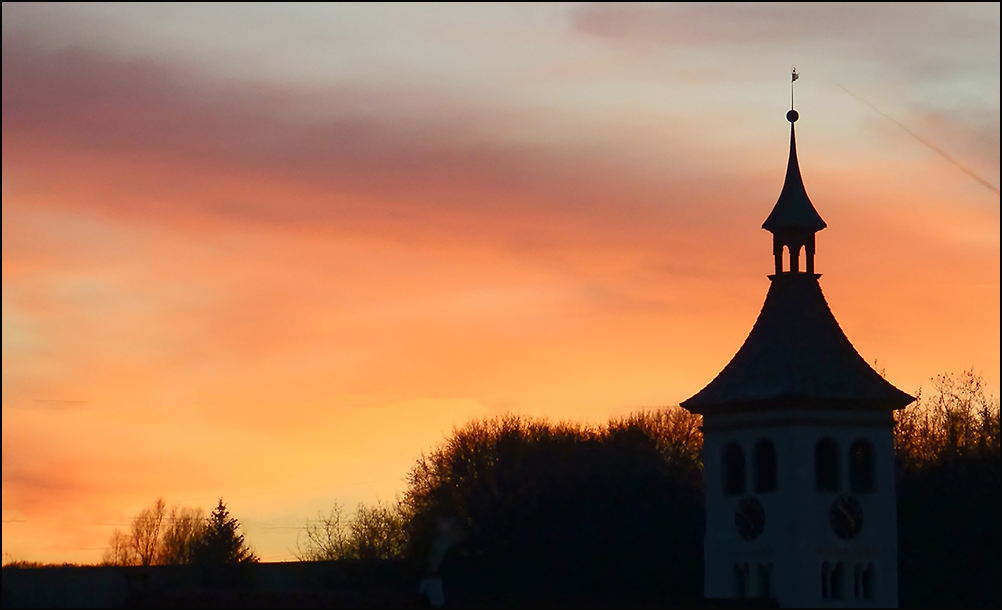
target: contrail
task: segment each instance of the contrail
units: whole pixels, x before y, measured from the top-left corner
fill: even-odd
[[[941,156],[959,169],[996,194],[1000,194],[999,188],[993,185],[952,157],[947,153],[922,137],[903,124],[881,110],[868,101],[852,92],[837,82],[831,81],[837,86],[851,96],[865,104],[882,116],[895,124],[921,143]]]

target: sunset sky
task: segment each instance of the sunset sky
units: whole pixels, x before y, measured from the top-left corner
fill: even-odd
[[[415,459],[469,419],[507,413],[594,422],[687,399],[712,379],[742,344],[763,302],[772,269],[771,236],[760,228],[780,193],[787,161],[791,68],[797,67],[798,150],[806,188],[829,227],[818,235],[817,269],[831,309],[860,354],[904,391],[931,390],[930,376],[974,369],[997,397],[1000,379],[1000,4],[482,5],[26,5],[3,3],[3,271],[2,484],[4,560],[99,562],[111,532],[156,499],[211,509],[221,495],[264,561],[290,560],[304,521],[332,504],[395,500]]]

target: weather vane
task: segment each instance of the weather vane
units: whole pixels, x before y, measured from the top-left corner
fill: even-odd
[[[795,66],[792,70],[791,79],[791,110],[795,109],[794,108],[794,83],[798,80],[800,75],[797,72]]]

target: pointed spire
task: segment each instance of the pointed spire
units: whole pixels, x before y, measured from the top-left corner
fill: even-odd
[[[796,148],[795,123],[799,118],[799,114],[794,108],[794,84],[800,76],[794,67],[791,80],[791,108],[786,116],[791,125],[790,150],[787,171],[784,185],[778,200],[762,227],[773,234],[773,250],[776,276],[800,273],[800,252],[805,251],[806,274],[814,275],[815,234],[827,226],[812,204],[808,196],[801,177]],[[784,249],[789,252],[789,268],[784,271],[783,257]]]
[[[808,196],[801,176],[797,154],[794,123],[799,119],[799,113],[792,109],[786,115],[791,124],[790,149],[788,165],[784,185],[778,200],[769,216],[763,224],[762,228],[774,233],[778,231],[807,231],[814,232],[824,229],[827,225],[816,210]]]

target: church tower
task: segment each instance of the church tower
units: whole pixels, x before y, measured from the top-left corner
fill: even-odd
[[[827,226],[808,197],[799,169],[794,126],[800,115],[792,108],[787,115],[791,128],[789,160],[782,192],[762,227],[772,233],[775,272],[761,312],[747,339],[727,366],[706,387],[680,405],[703,416],[706,515],[704,595],[713,598],[775,598],[781,606],[897,606],[897,546],[892,414],[915,399],[891,385],[864,361],[841,330],[824,297],[815,270],[815,235]]]

